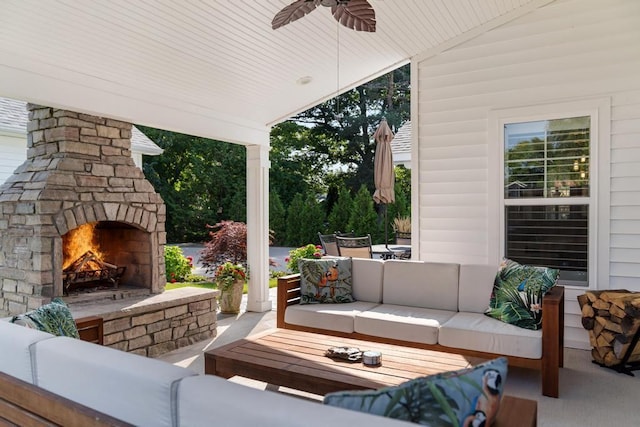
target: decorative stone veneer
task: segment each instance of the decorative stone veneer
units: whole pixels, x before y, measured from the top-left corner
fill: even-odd
[[[145,298],[138,298],[133,304],[131,300],[106,303],[78,304],[68,304],[74,317],[96,315],[104,318],[104,345],[124,351],[150,357],[156,357],[167,352],[204,340],[215,337],[217,332],[217,301],[218,291],[194,288],[182,288]]]
[[[0,315],[17,314],[36,308],[50,301],[52,297],[62,295],[62,236],[70,230],[88,222],[110,221],[107,227],[115,230],[105,240],[123,234],[123,241],[131,241],[130,246],[119,249],[120,256],[130,262],[128,279],[154,293],[162,292],[166,281],[164,272],[165,216],[165,204],[132,160],[130,151],[131,123],[29,104],[28,143],[27,159],[0,188]]]

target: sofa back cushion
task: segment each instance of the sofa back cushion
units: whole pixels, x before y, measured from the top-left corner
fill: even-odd
[[[359,301],[378,303],[382,302],[382,288],[384,261],[376,259],[352,258],[352,274],[353,286],[352,293],[355,299]]]
[[[165,362],[66,337],[58,337],[38,342],[33,347],[35,362],[36,385],[89,407],[135,425],[171,426],[175,425],[175,396],[178,380],[196,374],[191,370],[172,365]]]
[[[459,289],[459,311],[463,312],[484,313],[488,306],[490,299],[494,281],[498,269],[497,265],[464,264],[460,266]]]
[[[32,372],[32,365],[30,347],[33,343],[54,338],[54,336],[50,334],[11,323],[7,320],[0,320],[0,371],[24,381],[33,384],[34,380]]]
[[[379,427],[389,426],[408,427],[407,423],[361,412],[321,405],[314,401],[292,396],[285,393],[277,393],[250,387],[210,375],[201,375],[182,379],[177,388],[177,401],[178,425],[188,427],[235,426],[264,426],[279,427],[296,426],[315,427],[338,426],[356,426]]]
[[[383,300],[384,304],[391,304],[445,310],[458,311],[458,286],[459,264],[398,260],[387,260],[384,265]]]

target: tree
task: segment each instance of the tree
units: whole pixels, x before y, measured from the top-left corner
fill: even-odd
[[[328,217],[328,226],[325,232],[332,233],[339,231],[344,232],[348,232],[351,230],[348,228],[353,202],[350,192],[346,187],[342,187],[339,191],[337,200],[332,209]]]
[[[309,128],[310,134],[318,136],[312,152],[328,156],[333,162],[345,166],[347,173],[343,175],[349,188],[354,191],[364,184],[372,191],[374,186],[373,181],[373,163],[375,148],[375,142],[372,137],[382,117],[386,117],[392,129],[396,130],[410,117],[410,89],[409,66],[407,65],[307,110],[295,116],[292,120]]]
[[[302,211],[304,208],[304,201],[301,193],[296,193],[291,202],[287,210],[286,244],[289,246],[298,246],[302,245],[302,238],[301,227],[303,219],[302,218]]]
[[[284,206],[289,206],[295,194],[320,193],[326,191],[324,179],[333,163],[325,149],[317,149],[327,145],[326,136],[320,133],[314,132],[309,128],[292,121],[288,121],[275,125],[272,129],[270,139],[271,146],[270,155],[271,166],[270,171],[270,191],[278,194]]]
[[[143,168],[147,178],[164,200],[167,210],[166,229],[168,242],[181,242],[202,241],[207,237],[206,224],[214,224],[224,219],[244,220],[246,213],[244,198],[246,185],[246,150],[243,146],[156,129],[139,126],[137,127],[164,150],[163,155],[144,158]]]
[[[318,232],[322,231],[324,228],[325,215],[324,210],[313,194],[308,194],[305,200],[301,217],[302,220],[300,234],[300,240],[297,245],[301,245],[307,243],[312,243],[319,244]]]
[[[373,241],[376,242],[381,240],[381,235],[379,231],[379,227],[377,221],[377,216],[371,194],[365,185],[362,185],[360,189],[354,198],[348,226],[349,231],[353,230],[357,236],[362,236],[370,233]]]
[[[274,235],[274,245],[283,245],[286,241],[286,212],[278,193],[274,192],[270,192],[269,201],[269,226]]]

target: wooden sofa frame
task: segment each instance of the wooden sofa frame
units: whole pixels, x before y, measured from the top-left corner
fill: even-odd
[[[559,394],[559,368],[563,367],[564,327],[564,286],[555,286],[543,297],[542,354],[542,359],[533,359],[448,347],[437,344],[433,345],[373,336],[356,332],[350,333],[307,327],[291,324],[285,322],[285,308],[290,305],[300,304],[300,274],[294,274],[278,278],[277,291],[277,327],[287,329],[311,332],[349,338],[413,347],[488,359],[504,356],[508,358],[509,366],[541,370],[542,395],[557,398]]]
[[[128,426],[132,425],[95,410],[4,373],[0,372],[0,425],[17,426],[55,426],[78,427],[101,426]]]

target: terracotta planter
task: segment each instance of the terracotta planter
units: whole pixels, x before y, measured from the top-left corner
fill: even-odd
[[[235,314],[239,313],[242,299],[243,292],[244,282],[243,280],[237,280],[233,283],[232,287],[226,290],[221,290],[219,302],[221,313],[228,314]]]

